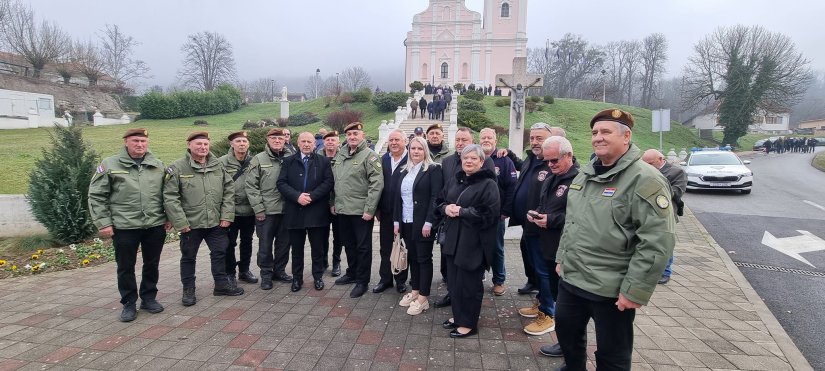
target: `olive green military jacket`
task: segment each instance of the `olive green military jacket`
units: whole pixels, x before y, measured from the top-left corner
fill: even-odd
[[[451,152],[448,145],[444,142],[442,142],[442,149],[438,153],[434,153],[432,154],[432,158],[435,163],[441,164],[445,158],[446,158],[454,152]]]
[[[601,175],[597,175],[593,167],[594,160],[582,166],[579,173],[569,185],[565,224],[555,262],[561,264],[561,276],[565,282],[596,295],[614,298],[620,293],[633,302],[643,305],[647,304],[662,274],[675,246],[675,226],[668,183],[658,170],[640,160],[642,151],[632,143],[630,148],[614,167]]]
[[[342,146],[335,157],[331,160],[331,164],[334,178],[334,190],[330,198],[330,204],[335,206],[336,214],[349,215],[362,215],[366,213],[374,216],[380,199],[384,184],[381,160],[375,152],[368,148],[366,141],[362,141],[356,149],[355,153],[351,154],[348,146]]]
[[[245,183],[246,187],[246,194],[254,214],[264,213],[268,215],[283,214],[284,200],[276,185],[282,166],[284,160],[291,155],[291,151],[285,149],[281,152],[277,154],[267,145],[265,150],[252,158],[246,177]]]
[[[247,153],[245,160],[247,164],[244,170],[239,175],[238,172],[242,167],[241,162],[237,160],[231,148],[229,153],[219,158],[227,173],[234,181],[234,191],[235,213],[236,216],[252,216],[254,213],[247,197],[246,190],[246,174],[247,174],[251,164],[251,156]],[[237,178],[234,177],[238,174]]]
[[[163,194],[164,164],[153,156],[151,152],[146,153],[140,165],[130,158],[125,146],[119,155],[108,157],[101,162],[91,180],[88,194],[89,198],[88,202],[90,214],[95,225],[98,229],[113,226],[118,229],[143,229],[163,225],[167,220],[163,206]]]
[[[210,228],[218,226],[221,221],[234,221],[234,187],[231,175],[226,172],[224,167],[215,155],[210,153],[207,158],[205,164],[198,164],[192,159],[191,154],[187,151],[186,156],[173,162],[166,170],[164,190],[164,206],[168,217],[177,231],[187,227],[194,229]]]

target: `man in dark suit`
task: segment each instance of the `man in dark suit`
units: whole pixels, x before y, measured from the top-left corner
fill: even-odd
[[[379,230],[380,252],[379,282],[373,289],[373,293],[380,293],[391,287],[393,283],[393,277],[390,260],[394,238],[393,221],[393,210],[396,204],[395,199],[399,198],[398,189],[398,183],[400,179],[400,173],[407,161],[407,142],[406,135],[401,129],[396,129],[389,134],[388,141],[388,150],[382,157],[382,166],[384,182],[384,186],[379,204],[379,211],[378,216],[380,224]],[[406,270],[395,276],[396,288],[399,293],[404,293],[407,289],[405,284],[408,274]]]
[[[655,149],[649,149],[643,153],[642,158],[643,161],[658,169],[665,177],[670,185],[675,220],[678,222],[678,216],[681,214],[684,203],[681,199],[686,190],[687,180],[686,172],[680,167],[674,166],[667,162],[664,155],[659,151]],[[658,283],[663,284],[669,282],[672,271],[672,265],[674,258],[671,254],[664,272]]]
[[[333,187],[333,177],[329,160],[324,156],[314,152],[314,136],[308,132],[302,132],[298,138],[299,152],[285,160],[276,185],[285,199],[285,222],[289,231],[289,240],[292,247],[292,273],[293,277],[291,291],[295,292],[301,289],[303,282],[304,252],[305,238],[309,236],[312,264],[312,272],[315,290],[324,289],[323,275],[325,262],[323,237],[325,228],[329,227],[329,195]]]

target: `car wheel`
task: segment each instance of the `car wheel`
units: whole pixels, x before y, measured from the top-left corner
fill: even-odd
[[[747,190],[743,190],[741,191],[743,195],[744,194],[750,194],[751,192],[751,190],[749,189]]]

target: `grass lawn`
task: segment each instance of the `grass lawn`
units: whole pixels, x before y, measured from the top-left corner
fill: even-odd
[[[636,107],[590,101],[556,98],[554,104],[538,103],[543,106],[543,111],[536,111],[532,113],[527,113],[524,122],[527,129],[532,123],[543,122],[564,128],[574,148],[574,152],[580,158],[587,158],[591,151],[589,122],[595,113],[606,108],[618,107],[633,114],[635,121],[633,132],[633,142],[642,149],[659,148],[659,133],[652,133],[652,114],[650,110]],[[677,152],[684,148],[711,146],[715,144],[699,139],[696,131],[685,127],[676,122],[672,122],[670,132],[663,133],[663,146],[665,154],[673,147]],[[509,105],[502,107],[495,107],[495,101],[504,97],[496,97],[486,96],[483,102],[486,110],[486,114],[496,125],[507,127],[509,120]],[[508,140],[504,137],[499,139],[500,146],[505,146]]]
[[[183,156],[186,146],[185,137],[192,131],[203,129],[193,125],[193,120],[202,119],[209,121],[209,126],[205,128],[215,138],[223,137],[233,131],[239,130],[247,120],[259,120],[265,118],[278,118],[280,113],[280,103],[251,104],[231,113],[204,117],[194,117],[165,120],[141,120],[132,124],[96,127],[85,127],[84,137],[103,158],[118,152],[123,144],[121,137],[126,129],[132,127],[146,127],[150,133],[150,150],[164,162],[169,163]],[[29,179],[28,175],[37,159],[41,157],[41,149],[49,145],[49,129],[40,128],[36,129],[0,130],[0,174],[6,174],[0,182],[0,194],[19,194],[26,193]],[[310,111],[318,115],[322,121],[309,125],[289,128],[293,131],[293,139],[300,130],[315,132],[323,125],[323,118],[332,111],[341,110],[341,106],[323,107],[324,103],[321,99],[302,102],[290,103],[290,115]],[[380,113],[372,103],[352,103],[352,109],[364,112],[363,121],[367,124],[366,133],[368,137],[377,138],[380,121],[394,119],[394,112]]]

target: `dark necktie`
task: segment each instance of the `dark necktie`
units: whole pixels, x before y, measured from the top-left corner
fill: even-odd
[[[308,172],[308,163],[309,157],[304,155],[303,160],[304,174],[303,191],[306,191],[307,181],[309,175]]]

